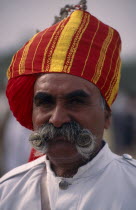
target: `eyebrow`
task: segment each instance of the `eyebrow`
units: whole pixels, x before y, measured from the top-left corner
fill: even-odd
[[[78,90],[71,92],[65,95],[64,98],[68,99],[76,97],[88,98],[89,96],[89,94],[82,90]]]
[[[53,96],[51,94],[44,92],[40,92],[36,93],[36,95],[34,97],[34,102],[36,102],[38,100],[44,100],[42,101],[47,100],[53,100]]]
[[[89,96],[89,94],[82,90],[78,90],[74,91],[64,95],[63,97],[62,95],[62,98],[67,99],[67,100],[72,98],[77,97],[88,98]],[[57,98],[52,95],[46,92],[38,92],[34,97],[34,102],[36,102],[38,100],[55,100],[53,99]]]

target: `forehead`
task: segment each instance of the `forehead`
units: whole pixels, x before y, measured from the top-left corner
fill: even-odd
[[[71,92],[77,90],[81,89],[89,93],[97,95],[100,95],[100,93],[98,89],[95,85],[88,81],[84,79],[73,75],[62,73],[49,73],[39,76],[35,83],[34,88],[34,94],[35,94],[40,91],[43,91],[48,92],[54,95],[61,94],[66,94]]]

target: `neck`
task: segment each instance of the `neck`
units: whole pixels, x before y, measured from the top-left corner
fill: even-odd
[[[52,169],[56,175],[56,176],[61,177],[70,178],[74,176],[77,172],[80,166],[81,167],[83,165],[84,165],[89,161],[84,162],[86,161],[82,161],[82,163],[80,160],[80,163],[74,164],[69,165],[64,167],[65,166],[51,164],[51,167]]]
[[[86,164],[90,161],[97,155],[100,150],[100,147],[99,150],[98,150],[92,155],[91,155],[90,159],[86,160],[85,160],[81,157],[77,162],[75,161],[70,164],[64,164],[66,163],[61,164],[57,164],[51,161],[49,157],[48,159],[50,160],[52,170],[53,170],[56,176],[61,177],[70,178],[74,176],[77,172],[80,167]]]

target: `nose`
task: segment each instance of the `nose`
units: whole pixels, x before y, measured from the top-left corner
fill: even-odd
[[[54,111],[53,109],[50,117],[49,122],[50,123],[52,124],[56,127],[61,127],[63,124],[71,121],[71,117],[69,115],[67,110],[59,106],[58,106],[54,108]]]

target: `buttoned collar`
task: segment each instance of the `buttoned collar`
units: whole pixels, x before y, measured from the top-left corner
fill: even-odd
[[[96,174],[100,173],[107,165],[111,163],[116,156],[115,154],[111,152],[107,143],[105,143],[105,144],[98,154],[89,162],[83,166],[80,167],[77,172],[72,178],[56,177],[50,166],[50,161],[46,159],[45,159],[47,170],[47,174],[59,180],[63,180],[62,179],[67,181],[72,182],[89,176],[90,177],[96,176]]]

